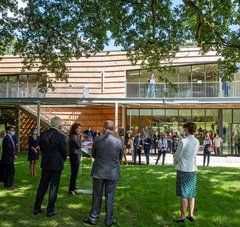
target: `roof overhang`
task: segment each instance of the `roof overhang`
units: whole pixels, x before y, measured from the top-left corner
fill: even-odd
[[[240,98],[232,98],[225,97],[221,98],[163,98],[130,98],[0,98],[0,105],[34,105],[40,103],[41,105],[62,106],[76,106],[85,105],[83,106],[90,105],[109,105],[113,106],[117,103],[120,105],[133,106],[137,106],[140,108],[145,108],[149,106],[158,106],[156,107],[162,106],[164,107],[173,106],[181,108],[184,106],[203,106],[207,105],[208,107],[217,106],[228,107],[236,106],[240,106]]]

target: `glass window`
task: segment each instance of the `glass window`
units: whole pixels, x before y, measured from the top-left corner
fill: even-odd
[[[218,110],[216,109],[207,109],[206,112],[206,130],[208,131],[212,131],[210,132],[216,133],[218,128]]]
[[[233,123],[240,123],[240,109],[233,109]]]
[[[139,82],[140,70],[130,70],[132,71],[127,71],[127,82],[133,82],[138,83]]]
[[[167,109],[166,112],[166,123],[165,127],[166,125],[165,129],[166,131],[170,131],[172,130],[174,131],[178,129],[178,110],[176,109]]]
[[[181,132],[181,133],[183,132],[183,128],[182,127],[184,123],[191,120],[191,109],[181,109],[179,110],[178,125],[179,129]]]
[[[217,64],[207,64],[209,65],[205,65],[206,71],[206,81],[209,82],[213,81],[217,81],[218,75],[218,69]]]
[[[151,113],[151,109],[140,109],[140,116],[146,116],[153,115]]]
[[[165,110],[163,109],[153,109],[153,116],[165,116]]]
[[[128,109],[127,112],[127,126],[126,128],[127,130],[131,130],[134,135],[138,132],[138,130],[140,123],[139,114],[139,110],[137,109]]]
[[[196,82],[200,83],[205,81],[205,69],[204,65],[194,65],[196,66],[192,66],[192,82]]]
[[[226,109],[221,111],[223,111],[223,125],[222,123],[223,127],[222,130],[224,144],[226,142],[228,144],[230,143],[231,139],[229,127],[231,127],[230,123],[232,123],[232,109]]]
[[[180,67],[179,68],[179,82],[191,82],[191,66],[182,66]]]

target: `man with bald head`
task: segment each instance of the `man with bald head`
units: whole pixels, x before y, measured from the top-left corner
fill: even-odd
[[[83,221],[91,225],[96,225],[98,218],[100,214],[102,198],[103,190],[105,186],[105,205],[106,213],[105,226],[111,226],[117,223],[116,219],[113,219],[113,209],[114,197],[116,189],[117,182],[120,177],[120,162],[122,158],[123,152],[123,144],[122,140],[114,135],[114,123],[109,120],[104,123],[104,134],[95,138],[93,142],[92,152],[92,156],[94,159],[91,175],[93,178],[92,208],[91,208],[89,217]]]

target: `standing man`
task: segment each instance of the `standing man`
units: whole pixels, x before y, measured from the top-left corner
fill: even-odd
[[[13,126],[7,126],[6,131],[7,133],[3,139],[2,144],[2,158],[4,177],[4,189],[12,190],[16,188],[13,186],[15,171],[14,160],[18,157],[16,156],[17,148],[17,142],[15,135],[15,131]]]
[[[150,153],[152,142],[151,138],[145,133],[144,138],[144,151],[146,158],[146,164],[149,165]]]
[[[113,209],[114,197],[116,189],[117,182],[120,177],[120,162],[122,158],[123,150],[123,145],[122,140],[114,135],[114,123],[109,120],[104,122],[104,134],[95,138],[93,143],[92,152],[92,157],[95,159],[93,165],[91,175],[93,178],[93,186],[92,205],[89,216],[84,222],[91,225],[96,225],[98,218],[100,214],[102,198],[103,190],[105,185],[105,201],[106,217],[105,222],[106,226],[111,226],[117,223],[117,219],[113,219]]]
[[[55,203],[57,196],[61,174],[64,166],[64,162],[67,157],[67,140],[65,135],[60,132],[62,128],[62,121],[59,117],[55,117],[51,119],[51,128],[41,133],[40,138],[40,149],[42,153],[42,157],[41,166],[42,170],[40,183],[37,192],[36,200],[34,206],[34,214],[42,213],[41,205],[49,185],[50,183],[50,191],[48,200],[47,213],[48,218],[57,214],[54,209]]]
[[[134,139],[133,143],[134,149],[134,166],[136,163],[136,159],[138,155],[139,158],[139,165],[141,165],[141,158],[142,146],[142,142],[141,133],[138,133]]]
[[[221,149],[223,145],[223,141],[221,137],[218,136],[218,134],[215,134],[215,136],[213,140],[213,146],[215,153],[215,155],[221,155],[222,153]]]
[[[165,161],[166,153],[168,149],[168,143],[166,133],[164,136],[164,133],[158,143],[158,156],[156,161],[156,165],[157,165],[159,160],[161,156],[162,155],[163,155],[162,158],[162,165],[164,165]]]

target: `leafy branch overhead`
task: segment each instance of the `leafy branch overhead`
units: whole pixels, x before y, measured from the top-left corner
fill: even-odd
[[[202,47],[203,52],[214,49],[225,58],[222,62],[224,76],[229,80],[236,70],[236,63],[240,61],[240,0],[224,0],[220,1],[198,0],[183,0],[177,5],[170,0],[88,0],[23,0],[24,6],[20,8],[15,0],[3,0],[0,6],[0,56],[11,50],[24,58],[24,70],[29,69],[33,66],[39,66],[39,73],[49,72],[55,74],[55,79],[47,81],[51,85],[54,80],[68,81],[68,69],[65,65],[73,58],[78,58],[83,55],[88,56],[103,50],[105,45],[112,39],[125,50],[133,63],[140,62],[147,70],[169,70],[168,67],[160,66],[159,62],[170,62],[181,46],[186,45],[197,45]],[[162,79],[168,82],[167,77]]]

